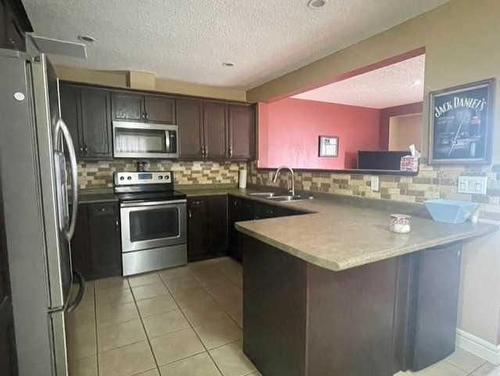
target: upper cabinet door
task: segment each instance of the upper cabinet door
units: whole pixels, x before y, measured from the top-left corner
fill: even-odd
[[[138,121],[145,120],[145,116],[146,116],[143,104],[144,97],[141,95],[128,94],[120,93],[112,93],[112,99],[113,119],[115,120]]]
[[[82,131],[85,144],[85,157],[91,159],[107,159],[112,158],[112,146],[111,123],[109,114],[110,112],[110,102],[108,90],[93,88],[81,88],[81,95],[82,119]]]
[[[205,158],[219,160],[227,158],[227,151],[226,147],[227,143],[226,127],[227,121],[227,104],[219,102],[205,101],[203,103],[203,118]]]
[[[229,158],[233,160],[249,160],[255,158],[255,111],[253,106],[230,104],[228,107],[228,132],[229,138],[228,153]]]
[[[85,150],[85,144],[83,140],[83,136],[80,129],[81,117],[80,94],[80,88],[75,86],[69,85],[62,83],[60,86],[60,92],[61,114],[62,118],[68,127],[73,140],[74,146],[78,157],[83,157]]]
[[[5,22],[7,15],[7,11],[6,7],[5,0],[0,0],[0,47],[4,48],[8,46],[7,29]]]
[[[203,141],[202,112],[202,104],[201,100],[193,99],[178,99],[176,102],[176,111],[177,123],[179,131],[179,158],[186,160],[199,160],[203,158],[203,151],[202,153]]]
[[[0,26],[3,30],[0,30],[0,48],[14,49],[24,51],[26,50],[25,37],[25,33],[33,31],[30,22],[25,13],[21,1],[4,0],[0,0]]]
[[[161,96],[146,95],[144,101],[145,107],[146,121],[171,124],[175,124],[175,99]]]

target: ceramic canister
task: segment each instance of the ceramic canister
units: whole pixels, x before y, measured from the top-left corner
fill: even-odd
[[[390,223],[390,231],[397,233],[409,233],[411,230],[411,216],[402,214],[391,214]]]

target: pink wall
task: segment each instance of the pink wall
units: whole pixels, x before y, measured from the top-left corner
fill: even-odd
[[[259,158],[258,167],[263,168],[274,168],[283,164],[294,168],[317,169],[333,169],[356,168],[356,158],[358,150],[379,150],[380,122],[380,110],[351,106],[295,99],[290,98],[266,104],[259,102]],[[338,158],[318,158],[318,135],[338,136],[340,146]]]

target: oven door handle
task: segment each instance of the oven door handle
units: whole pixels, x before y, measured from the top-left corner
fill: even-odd
[[[160,201],[140,201],[122,202],[120,205],[121,208],[143,207],[153,206],[157,206],[162,205],[162,206],[169,205],[184,204],[188,201],[185,199],[181,199],[183,200]]]

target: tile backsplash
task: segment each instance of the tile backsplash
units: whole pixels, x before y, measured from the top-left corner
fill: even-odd
[[[165,160],[159,161],[150,161],[149,170],[154,171],[174,171],[175,184],[181,185],[192,184],[237,184],[239,170],[247,165],[246,163],[220,162],[222,163],[201,161],[187,162],[176,162]],[[136,161],[130,160],[115,160],[113,161],[99,161],[93,162],[87,161],[78,163],[79,189],[108,188],[113,186],[113,172],[118,171],[136,171]]]
[[[418,176],[406,176],[380,175],[380,188],[379,192],[373,192],[371,188],[370,175],[362,174],[334,173],[326,171],[303,171],[299,170],[295,172],[295,186],[297,190],[316,192],[330,193],[407,202],[415,202],[420,203],[426,200],[439,198],[456,200],[477,202],[481,204],[481,217],[492,220],[500,221],[500,165],[471,167],[431,166],[422,163]],[[257,169],[256,162],[248,163],[248,182],[252,184],[275,186],[286,188],[289,180],[288,174],[284,171],[276,184],[271,181],[275,170],[265,170]],[[486,176],[488,180],[487,194],[462,194],[457,191],[458,177],[463,175],[474,176]]]

